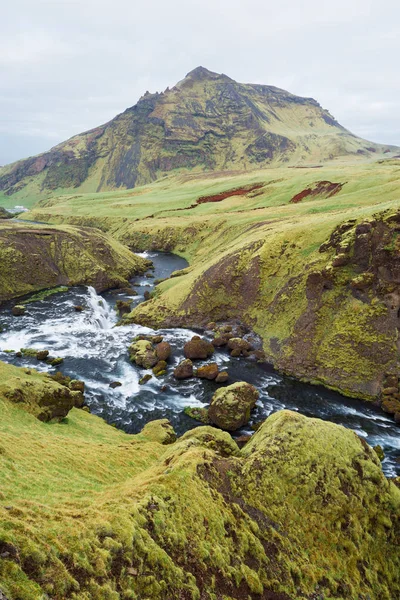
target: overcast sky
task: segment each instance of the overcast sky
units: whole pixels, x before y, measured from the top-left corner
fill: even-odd
[[[269,84],[284,88],[298,95],[314,97],[351,131],[372,141],[400,145],[400,0],[273,0],[27,0],[3,1],[0,16],[0,165],[46,150],[69,137],[105,122],[135,103],[145,91],[162,91],[184,77],[187,72],[200,65],[213,71],[222,72],[241,82]]]

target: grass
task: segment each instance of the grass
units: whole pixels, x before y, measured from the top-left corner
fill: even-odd
[[[245,451],[240,452],[228,434],[209,427],[196,428],[168,446],[163,445],[169,435],[166,421],[151,422],[139,435],[129,436],[82,410],[73,409],[61,423],[42,423],[18,406],[5,400],[0,386],[0,549],[10,555],[0,561],[0,589],[11,600],[40,600],[47,595],[57,600],[80,600],[199,599],[201,592],[211,599],[223,590],[233,599],[267,591],[310,594],[322,586],[326,599],[337,597],[340,584],[345,592],[339,597],[352,598],[369,592],[387,600],[399,590],[398,560],[395,547],[400,493],[382,474],[379,460],[350,430],[283,410],[266,421]],[[45,376],[0,364],[1,381],[10,382],[18,374],[21,382],[27,377],[38,387]],[[357,570],[356,561],[364,561],[363,577]],[[350,502],[344,491],[349,485],[353,491]],[[356,469],[362,469],[363,479],[357,479]],[[350,514],[351,523],[342,533]],[[321,487],[321,495],[314,492],[317,485]],[[332,504],[323,500],[331,494]]]

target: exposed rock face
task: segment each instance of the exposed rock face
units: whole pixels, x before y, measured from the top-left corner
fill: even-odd
[[[112,287],[118,287],[127,283],[127,278],[144,271],[148,268],[149,262],[135,255],[122,245],[100,231],[87,228],[36,226],[8,222],[0,226],[0,301],[5,300],[39,290],[65,285],[77,285],[81,284],[92,285],[98,292]]]
[[[86,191],[99,191],[122,187],[131,188],[154,180],[162,174],[175,169],[229,170],[261,167],[272,164],[291,163],[308,160],[317,156],[319,160],[358,152],[368,156],[392,149],[359,139],[342,127],[313,99],[299,97],[272,86],[241,84],[224,75],[213,73],[201,67],[191,72],[173,88],[162,93],[145,94],[138,103],[108,123],[70,139],[41,155],[17,162],[0,170],[0,189],[8,194],[28,192],[31,185],[39,184],[43,195],[50,195],[58,188],[74,190],[84,183]],[[331,186],[339,185],[320,181]]]
[[[245,382],[238,382],[228,386],[217,390],[212,399],[208,412],[208,416],[211,422],[222,429],[229,431],[235,431],[244,425],[249,421],[251,411],[254,407],[259,396],[258,390],[252,385]]]
[[[41,375],[31,369],[27,370],[0,363],[0,373],[1,377],[0,388],[0,396],[16,404],[42,421],[47,421],[64,418],[73,407],[81,407],[84,401],[83,388],[69,387],[69,377],[63,383],[59,383],[47,375]]]

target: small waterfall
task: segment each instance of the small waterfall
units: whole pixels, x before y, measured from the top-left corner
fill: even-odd
[[[97,329],[106,330],[110,329],[116,324],[116,313],[105,301],[101,296],[100,297],[92,286],[88,287],[89,296],[87,303],[91,311],[91,314],[89,318],[90,323],[94,325]]]

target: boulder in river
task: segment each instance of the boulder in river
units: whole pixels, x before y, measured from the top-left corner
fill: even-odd
[[[158,359],[163,361],[167,361],[170,356],[171,352],[171,345],[167,342],[161,341],[161,342],[157,344],[155,349],[157,356]]]
[[[185,407],[184,409],[184,413],[188,416],[206,425],[210,425],[210,421],[208,415],[208,409],[203,407]]]
[[[204,379],[213,380],[217,378],[218,374],[218,367],[217,363],[209,363],[211,364],[204,365],[200,367],[196,370],[196,377],[198,377]]]
[[[227,342],[228,348],[232,351],[230,355],[235,356],[246,355],[248,351],[252,348],[251,344],[245,340],[237,337],[238,338],[233,338],[229,339],[228,344]]]
[[[229,375],[227,371],[222,371],[220,372],[219,372],[215,380],[217,384],[218,383],[224,383],[229,379]]]
[[[210,421],[222,429],[229,431],[235,431],[249,422],[251,411],[254,407],[259,396],[258,390],[252,385],[246,382],[237,382],[229,386],[217,390],[212,398],[208,413]]]
[[[131,301],[117,300],[116,305],[116,309],[120,315],[124,314],[128,314],[131,311],[132,303]]]
[[[37,352],[36,355],[37,360],[42,361],[48,360],[47,359],[49,355],[49,351],[47,350],[41,350]]]
[[[12,312],[13,316],[22,316],[24,315],[26,311],[26,307],[23,305],[16,305],[12,308]]]
[[[139,340],[132,344],[129,348],[129,352],[131,361],[144,368],[149,369],[155,366],[159,360],[157,356],[156,352],[152,344],[147,340]]]
[[[184,379],[193,377],[193,364],[191,360],[189,359],[185,359],[175,368],[174,373],[174,377],[177,379]]]
[[[214,348],[212,344],[206,340],[203,339],[198,336],[194,336],[190,341],[185,344],[184,349],[184,354],[186,358],[191,359],[206,359],[214,353]]]
[[[160,361],[153,367],[152,371],[154,375],[158,377],[166,374],[167,370],[167,365],[166,361],[162,361],[164,360]]]

